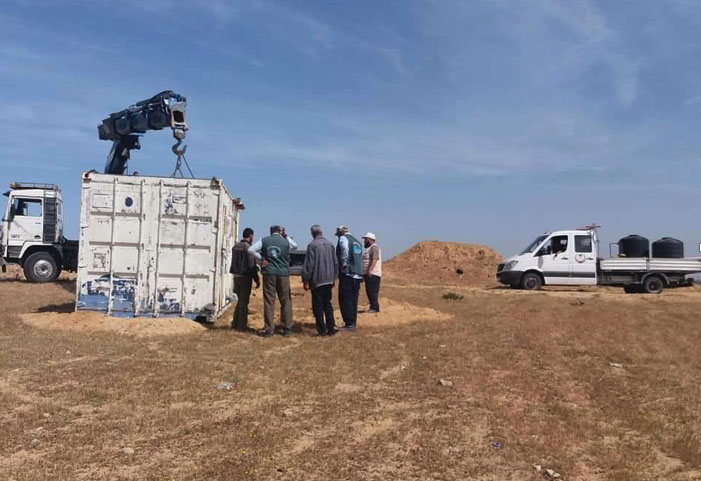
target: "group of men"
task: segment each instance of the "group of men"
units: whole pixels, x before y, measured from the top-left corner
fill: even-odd
[[[381,249],[377,244],[375,235],[369,232],[363,236],[363,244],[344,226],[339,226],[336,231],[338,241],[336,247],[324,237],[320,225],[312,225],[310,231],[313,240],[308,244],[302,272],[302,280],[305,291],[311,291],[312,307],[318,336],[331,336],[337,333],[332,302],[333,289],[338,281],[338,300],[344,325],[341,330],[351,332],[356,331],[360,285],[364,282],[370,306],[366,313],[378,313],[380,309],[378,300],[382,273]],[[281,306],[282,336],[291,336],[293,321],[290,284],[290,250],[297,249],[297,244],[281,225],[272,225],[270,229],[270,235],[254,243],[254,231],[249,228],[244,229],[242,240],[233,247],[231,271],[234,276],[234,291],[238,299],[231,328],[242,331],[248,331],[248,307],[253,284],[259,289],[261,283],[258,273],[258,260],[263,274],[264,329],[258,333],[265,338],[275,334],[274,311],[277,297]]]

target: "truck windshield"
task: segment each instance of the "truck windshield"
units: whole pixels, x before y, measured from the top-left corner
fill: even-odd
[[[521,254],[532,253],[536,250],[539,245],[546,239],[548,235],[544,234],[545,235],[538,236],[533,242],[529,244],[527,248],[521,252]]]

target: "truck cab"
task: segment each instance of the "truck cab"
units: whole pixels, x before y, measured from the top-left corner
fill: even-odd
[[[595,230],[589,229],[559,231],[546,233],[537,237],[519,254],[506,259],[498,268],[497,279],[503,284],[528,289],[537,289],[544,285],[597,285],[597,253],[598,239]]]
[[[63,269],[76,271],[78,242],[66,241],[63,236],[63,215],[61,190],[53,184],[19,183],[12,183],[9,190],[4,194],[8,199],[0,227],[0,263],[5,271],[5,264],[17,264],[23,267],[26,279],[33,282],[47,282],[55,280]]]

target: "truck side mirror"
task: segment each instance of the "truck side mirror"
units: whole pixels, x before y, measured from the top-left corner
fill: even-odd
[[[8,220],[10,222],[12,222],[16,214],[16,208],[14,204],[10,206],[10,210]]]
[[[552,252],[551,246],[549,245],[543,247],[538,251],[537,256],[539,256],[550,255]]]

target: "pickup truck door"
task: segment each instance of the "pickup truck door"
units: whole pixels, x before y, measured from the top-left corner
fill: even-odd
[[[27,242],[42,242],[43,238],[43,208],[41,199],[31,199],[18,197],[14,197],[12,207],[12,218],[8,224],[8,245],[13,246],[20,246]]]
[[[582,285],[596,285],[597,281],[596,276],[596,256],[594,250],[594,242],[591,235],[587,233],[574,235],[574,255],[572,265],[572,278],[573,284]]]
[[[571,266],[573,250],[572,243],[569,235],[555,235],[549,238],[537,254],[539,267],[544,276],[546,285],[567,285],[572,284],[571,270]]]

